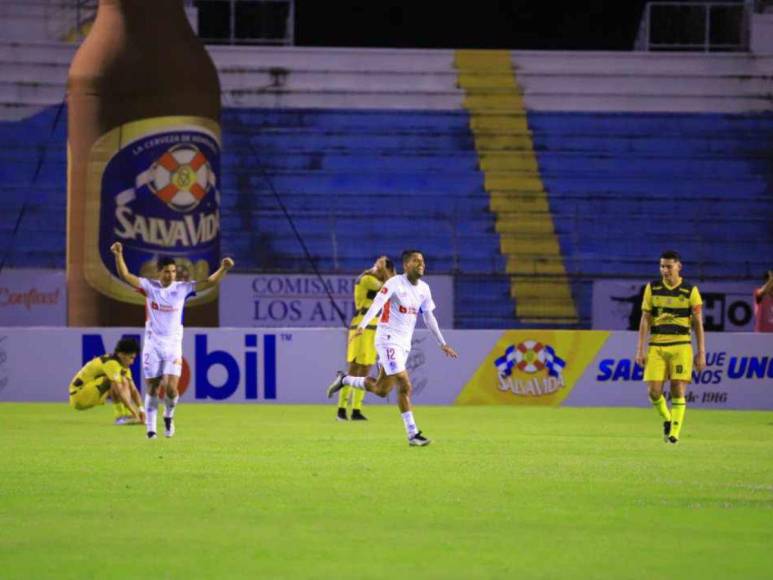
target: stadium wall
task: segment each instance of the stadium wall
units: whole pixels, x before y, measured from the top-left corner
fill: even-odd
[[[417,405],[488,404],[551,406],[649,406],[639,367],[632,360],[636,344],[636,332],[522,330],[514,331],[480,330],[448,330],[445,337],[460,353],[458,360],[446,359],[428,332],[417,331],[408,365],[415,386],[414,401]],[[184,371],[181,380],[184,402],[278,404],[326,404],[325,386],[344,365],[346,331],[329,329],[188,329],[184,341]],[[0,328],[0,402],[67,401],[67,386],[83,362],[108,350],[125,334],[141,339],[141,328],[106,329],[14,328]],[[690,406],[719,409],[773,409],[773,336],[753,333],[708,334],[708,369],[695,375],[687,396]],[[136,379],[141,375],[138,360],[132,371]],[[368,394],[367,403],[393,402],[380,400]]]
[[[219,315],[221,327],[336,327],[347,326],[354,314],[353,291],[358,275],[325,275],[321,278],[310,274],[245,274],[231,273],[220,285]],[[0,327],[43,326],[67,326],[66,303],[67,288],[64,271],[49,269],[13,269],[0,272]],[[431,275],[424,278],[432,289],[433,299],[440,306],[435,313],[441,328],[452,328],[454,323],[454,297],[453,276]]]

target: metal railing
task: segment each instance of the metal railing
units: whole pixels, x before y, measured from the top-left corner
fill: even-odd
[[[206,44],[224,44],[293,45],[295,41],[295,0],[188,0],[187,4],[191,5],[198,13],[198,35]]]
[[[635,45],[635,50],[646,51],[690,51],[713,52],[736,52],[748,50],[750,21],[751,15],[755,7],[753,0],[732,1],[655,1],[647,3],[644,9]]]
[[[185,10],[192,27],[205,43],[216,44],[293,45],[295,41],[295,0],[184,0]],[[80,42],[88,32],[96,15],[98,0],[25,0],[23,7],[26,12],[16,11],[31,19],[43,19],[46,25],[45,40]],[[14,4],[9,3],[3,12],[3,16],[14,14]]]

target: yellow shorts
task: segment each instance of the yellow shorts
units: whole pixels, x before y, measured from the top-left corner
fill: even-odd
[[[347,352],[347,362],[351,363],[353,362],[361,365],[370,366],[376,363],[375,334],[375,329],[368,329],[366,328],[361,336],[355,337],[352,341],[353,330],[349,330],[349,340]]]
[[[691,344],[681,344],[670,346],[664,346],[650,345],[644,372],[644,381],[683,381],[688,383],[692,380],[693,353]]]
[[[104,404],[106,399],[110,392],[110,381],[104,377],[93,380],[78,387],[73,384],[69,385],[69,400],[70,406],[77,410],[83,410]]]

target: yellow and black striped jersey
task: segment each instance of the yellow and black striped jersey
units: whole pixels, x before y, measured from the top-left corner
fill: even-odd
[[[94,358],[80,369],[70,383],[76,387],[79,387],[96,379],[105,377],[111,381],[115,382],[122,378],[128,378],[132,380],[131,370],[122,366],[120,362],[114,357],[109,354]]]
[[[702,301],[698,288],[683,279],[675,287],[669,287],[665,281],[661,279],[647,284],[644,294],[642,305],[642,311],[651,313],[652,323],[650,331],[650,345],[664,345],[691,344],[691,324],[693,316],[700,316],[700,308]]]
[[[355,310],[355,314],[351,322],[350,328],[355,329],[371,305],[382,286],[382,282],[370,271],[366,271],[360,276],[355,285],[354,294]],[[374,317],[373,321],[367,326],[367,329],[375,329],[378,321],[378,317]]]

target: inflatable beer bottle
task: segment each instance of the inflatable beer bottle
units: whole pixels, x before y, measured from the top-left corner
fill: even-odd
[[[220,90],[215,66],[186,19],[182,0],[100,0],[94,26],[73,58],[68,79],[68,176],[67,257],[68,322],[70,326],[140,326],[144,320],[144,297],[118,278],[110,245],[120,240],[130,272],[150,279],[156,276],[155,262],[159,256],[171,255],[177,262],[178,279],[204,279],[219,267],[220,251],[219,175],[220,163]],[[218,322],[217,288],[188,299],[184,323],[193,326],[215,326]]]

